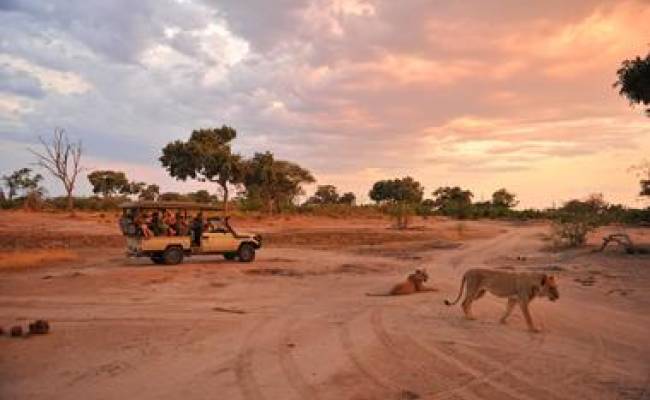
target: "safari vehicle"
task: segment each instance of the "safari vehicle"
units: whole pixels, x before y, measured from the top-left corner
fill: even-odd
[[[254,260],[256,250],[261,249],[262,239],[259,234],[236,232],[229,223],[229,216],[222,215],[221,209],[216,206],[187,202],[170,202],[138,201],[121,204],[122,216],[119,223],[121,231],[127,239],[127,255],[133,257],[149,257],[154,263],[172,265],[181,263],[185,257],[195,255],[218,254],[229,260],[237,259],[242,262],[250,262]],[[162,230],[154,228],[162,226]],[[169,218],[165,223],[164,218]],[[163,221],[161,226],[159,221]]]

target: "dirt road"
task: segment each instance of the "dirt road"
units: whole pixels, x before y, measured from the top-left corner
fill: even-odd
[[[0,325],[6,326],[36,318],[49,318],[54,331],[46,336],[23,339],[0,338],[0,399],[249,399],[650,399],[650,258],[616,253],[594,254],[585,251],[554,253],[543,250],[544,225],[495,224],[491,234],[445,241],[427,228],[414,241],[378,243],[366,246],[313,246],[291,243],[264,249],[252,265],[198,258],[176,267],[153,266],[143,261],[124,261],[120,248],[87,249],[77,263],[0,274]],[[528,333],[518,309],[506,326],[497,323],[506,301],[487,296],[474,305],[477,321],[463,320],[460,308],[443,306],[443,298],[456,296],[460,276],[467,268],[479,266],[523,270],[549,270],[559,275],[561,299],[554,304],[541,299],[532,304],[533,317],[544,333]],[[386,290],[415,267],[426,266],[438,292],[399,297],[367,297],[365,293]],[[329,232],[340,238],[348,227]]]

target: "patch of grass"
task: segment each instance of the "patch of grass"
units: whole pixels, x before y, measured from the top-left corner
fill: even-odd
[[[15,270],[20,270],[30,268],[46,266],[57,263],[74,261],[79,259],[79,255],[75,252],[67,249],[50,249],[46,250],[33,250],[22,252],[23,251],[0,252],[0,271]]]

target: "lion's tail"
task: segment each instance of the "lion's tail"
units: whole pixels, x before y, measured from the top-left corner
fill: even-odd
[[[458,296],[453,302],[447,299],[444,300],[444,304],[448,306],[454,305],[459,301],[461,297],[463,292],[463,287],[464,289],[466,281],[466,277],[464,274],[460,285]]]

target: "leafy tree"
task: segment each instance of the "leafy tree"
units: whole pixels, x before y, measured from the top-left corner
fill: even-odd
[[[117,193],[129,190],[129,182],[124,172],[108,170],[99,170],[91,172],[86,176],[92,186],[93,193],[97,194],[101,193],[104,198],[108,198]]]
[[[420,183],[416,181],[411,177],[408,176],[401,179],[385,180],[379,181],[375,183],[369,193],[370,198],[380,204],[385,204],[389,213],[395,217],[397,221],[397,227],[400,229],[407,229],[409,216],[415,212],[416,205],[421,202],[424,190]]]
[[[163,155],[159,159],[171,176],[184,181],[188,178],[196,179],[203,182],[207,181],[217,183],[223,192],[224,209],[228,212],[229,194],[229,185],[236,185],[241,183],[243,178],[243,171],[241,157],[232,152],[230,143],[236,136],[236,130],[225,125],[220,128],[193,130],[189,140],[185,142],[178,140],[167,144],[162,151]]]
[[[505,208],[509,209],[515,207],[518,203],[518,201],[515,194],[509,192],[504,188],[495,191],[492,195],[492,204],[496,207]]]
[[[139,195],[145,189],[147,185],[145,182],[140,182],[132,181],[130,182],[129,182],[120,189],[120,193],[122,194],[129,195]]]
[[[468,190],[464,190],[457,186],[453,187],[441,187],[432,192],[435,208],[444,215],[454,216],[461,218],[467,217],[472,204],[473,193]]]
[[[351,206],[355,205],[356,201],[356,195],[352,192],[347,192],[340,196],[337,203]]]
[[[376,182],[369,193],[369,197],[373,200],[379,203],[386,202],[397,202],[416,203],[422,200],[424,190],[420,183],[416,181],[411,177],[408,176],[401,179],[385,180]]]
[[[155,201],[157,200],[159,196],[160,190],[159,186],[155,184],[149,184],[139,192],[139,199],[142,200]]]
[[[307,204],[335,204],[339,202],[340,197],[335,186],[331,185],[319,185],[313,196],[308,199]]]
[[[435,208],[435,204],[433,200],[431,199],[426,199],[422,201],[421,201],[416,208],[416,214],[418,215],[426,218],[433,215],[434,213]]]
[[[22,168],[9,175],[5,175],[1,178],[8,190],[8,200],[10,201],[23,190],[27,196],[31,193],[36,193],[43,194],[44,189],[40,187],[40,183],[43,179],[42,174],[35,174],[33,177],[31,168]]]
[[[618,80],[614,83],[614,87],[619,87],[619,95],[627,97],[631,105],[636,104],[642,104],[645,106],[650,106],[650,52],[645,58],[637,57],[631,60],[624,60],[620,68],[617,70]],[[645,112],[650,116],[650,107],[648,107]]]
[[[281,204],[288,204],[292,203],[298,195],[303,194],[302,184],[315,182],[315,179],[309,171],[292,162],[275,159],[272,153],[268,151],[264,153],[256,153],[253,158],[245,162],[244,184],[246,188],[247,194],[258,196],[267,206],[268,213],[273,213],[274,209],[280,210]]]
[[[45,169],[60,181],[63,185],[66,193],[67,205],[67,210],[72,211],[73,205],[73,199],[72,195],[78,175],[83,169],[81,165],[82,147],[81,141],[74,143],[70,142],[64,130],[59,128],[55,128],[52,139],[48,141],[39,136],[39,140],[44,149],[41,153],[30,149],[30,151],[37,159],[37,165]]]

